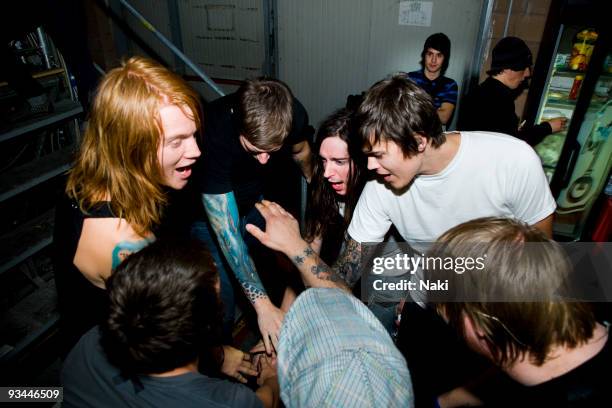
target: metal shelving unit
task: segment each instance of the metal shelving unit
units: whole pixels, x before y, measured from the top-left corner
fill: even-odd
[[[15,127],[7,129],[3,129],[0,134],[0,142],[2,142],[35,131],[72,118],[81,113],[83,110],[79,103],[70,100],[66,100],[56,104],[54,107],[54,112],[43,116],[30,119],[20,123]]]
[[[4,151],[28,152],[22,156],[16,152],[14,163],[4,168],[0,174],[0,204],[7,220],[0,235],[0,278],[14,286],[4,286],[11,296],[11,303],[5,301],[3,323],[19,329],[7,338],[0,338],[0,364],[5,365],[18,364],[25,352],[40,344],[57,329],[58,318],[54,281],[49,279],[50,275],[48,253],[40,253],[52,243],[54,217],[53,198],[48,195],[56,190],[59,179],[70,167],[79,138],[77,116],[84,111],[72,91],[69,74],[59,53],[52,59],[60,66],[45,67],[31,75],[53,88],[53,111],[46,114],[33,116],[0,128],[0,149],[13,149]],[[7,83],[0,82],[0,92],[10,97],[11,93],[6,87]],[[37,269],[42,258],[45,271]]]
[[[65,172],[69,169],[73,154],[73,148],[65,148],[8,171],[0,175],[0,202],[4,201],[22,192],[26,191],[59,175]]]
[[[54,211],[50,210],[39,216],[29,221],[0,238],[0,276],[49,245],[52,241],[54,215]]]

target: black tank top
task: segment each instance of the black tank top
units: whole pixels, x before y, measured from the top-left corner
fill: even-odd
[[[108,300],[106,291],[94,285],[88,280],[84,276],[73,263],[74,258],[82,231],[83,223],[86,218],[117,218],[112,213],[109,202],[101,202],[97,204],[85,214],[79,209],[77,202],[64,195],[56,207],[53,244],[54,248],[54,273],[58,296],[58,302],[60,314],[60,334],[62,345],[62,352],[64,356],[80,338],[88,330],[99,323],[106,315]]]

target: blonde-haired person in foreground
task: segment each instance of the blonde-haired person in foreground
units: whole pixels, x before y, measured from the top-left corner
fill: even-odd
[[[481,218],[454,227],[439,238],[428,256],[457,259],[486,258],[483,270],[474,270],[459,274],[451,269],[440,268],[432,271],[428,278],[447,280],[450,293],[431,301],[431,305],[471,348],[498,366],[504,374],[486,382],[486,386],[479,386],[478,399],[466,388],[457,388],[441,396],[437,401],[441,407],[482,405],[500,407],[534,406],[595,407],[610,406],[612,399],[608,392],[612,362],[612,350],[607,327],[597,322],[591,304],[572,300],[570,282],[572,267],[561,247],[549,239],[538,229],[518,221],[498,218]]]
[[[200,155],[195,136],[201,125],[199,116],[200,106],[198,95],[179,77],[154,61],[140,57],[133,57],[107,73],[101,81],[91,109],[88,126],[73,168],[69,174],[64,197],[57,206],[54,237],[55,253],[55,274],[59,300],[64,351],[68,350],[83,333],[98,323],[106,307],[105,283],[112,271],[130,254],[143,248],[155,239],[153,229],[160,223],[167,200],[165,188],[180,189],[185,187],[191,174],[191,168]]]

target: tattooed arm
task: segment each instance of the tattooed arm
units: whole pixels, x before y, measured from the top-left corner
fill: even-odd
[[[276,203],[264,200],[255,205],[266,221],[266,231],[264,232],[254,225],[247,225],[247,230],[269,248],[282,252],[289,257],[300,272],[306,286],[317,287],[336,287],[348,290],[358,280],[361,255],[361,244],[350,239],[334,267],[330,268],[303,239],[300,234],[297,220]]]
[[[239,216],[234,192],[223,194],[203,194],[202,199],[209,220],[220,245],[221,249],[235,276],[241,285],[247,297],[257,311],[259,327],[265,343],[267,352],[271,352],[270,340],[276,346],[283,317],[282,311],[273,305],[267,295],[255,268],[254,264],[249,254],[248,249],[239,231]]]

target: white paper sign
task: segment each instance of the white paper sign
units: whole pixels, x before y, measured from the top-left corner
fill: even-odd
[[[399,25],[407,25],[427,27],[431,26],[431,21],[433,5],[433,2],[429,1],[403,1],[399,3]]]

